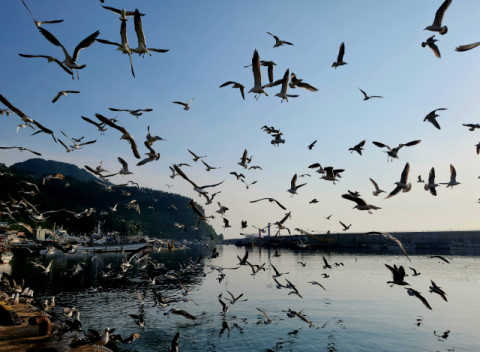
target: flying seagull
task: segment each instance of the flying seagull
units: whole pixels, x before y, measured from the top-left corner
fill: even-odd
[[[277,65],[272,61],[262,61],[264,60],[260,61],[261,66],[267,67],[268,69],[268,74],[269,82],[272,83],[274,82],[274,67],[272,67]],[[245,67],[246,68],[252,66],[252,64],[249,65],[243,67]]]
[[[326,167],[322,169],[325,171],[325,175],[324,175],[320,178],[328,181],[332,181],[335,186],[335,182],[339,182],[339,181],[336,176],[341,177],[339,174],[345,170],[339,169],[335,169],[334,171],[333,167]],[[311,167],[313,168],[315,164],[310,166]],[[316,171],[319,172],[319,170]]]
[[[282,84],[281,91],[278,93],[274,95],[277,96],[281,98],[281,99],[282,104],[285,99],[288,103],[288,98],[295,98],[299,96],[300,95],[291,95],[287,94],[289,83],[290,76],[289,71],[289,69],[287,69],[284,75],[283,81],[282,79],[281,82],[281,86]],[[275,82],[271,84],[275,86]],[[279,135],[278,133],[277,136]]]
[[[77,142],[76,142],[62,131],[61,132],[62,134],[70,140],[73,144],[73,146],[71,145],[70,147],[72,151],[76,149],[82,149],[81,146],[92,144],[96,142],[96,140],[85,142],[77,144]]]
[[[232,85],[232,88],[239,88],[242,96],[244,101],[245,99],[244,91],[245,87],[241,84],[233,81],[228,81],[220,86],[219,88],[226,87],[224,86]]]
[[[77,94],[81,92],[79,91],[60,91],[52,101],[52,103],[55,103],[63,94],[63,96],[67,96],[67,93]]]
[[[105,117],[100,114],[96,113],[95,116],[104,124],[116,129],[124,134],[122,136],[120,139],[127,140],[129,143],[133,152],[134,156],[139,159],[141,158],[141,157],[137,149],[137,147],[136,143],[134,139],[131,135],[123,126],[119,126],[114,123],[109,119]]]
[[[242,179],[240,179],[242,183],[243,182],[246,186],[247,191],[248,190],[250,186],[255,184],[259,181],[255,181],[249,184],[248,184]]]
[[[212,167],[210,166],[202,160],[201,160],[203,164],[207,167],[206,171],[211,171],[209,170],[218,169],[222,167]]]
[[[441,183],[439,184],[446,185],[447,185],[447,188],[450,187],[453,189],[453,187],[460,184],[460,183],[456,181],[456,171],[453,165],[451,163],[450,166],[450,170],[451,174],[450,181],[447,183]]]
[[[149,141],[145,141],[144,144],[149,150],[149,153],[144,153],[149,157],[144,159],[137,164],[137,166],[141,166],[147,163],[152,161],[156,161],[160,159],[160,153],[156,153],[148,142]]]
[[[426,27],[424,30],[435,31],[433,32],[438,32],[442,35],[446,34],[448,31],[447,25],[442,27],[442,22],[446,11],[450,5],[452,1],[453,0],[445,0],[441,6],[438,9],[435,15],[435,17],[432,25]]]
[[[200,193],[205,193],[205,189],[208,188],[215,187],[223,183],[224,181],[221,182],[216,184],[210,185],[201,186],[201,187],[198,186],[186,176],[184,172],[175,164],[173,166],[175,171],[183,178],[191,184],[194,188],[194,190]]]
[[[248,153],[246,149],[245,149],[243,154],[241,158],[241,162],[236,164],[243,166],[242,167],[245,169],[247,169],[248,165],[247,167],[247,161],[248,157],[247,159]],[[238,180],[238,177],[237,178]]]
[[[436,184],[435,183],[435,171],[433,167],[432,168],[429,174],[428,183],[425,184],[424,187],[425,190],[430,192],[433,196],[437,196],[436,187],[440,185]]]
[[[269,32],[266,33],[272,36],[273,36],[276,42],[273,48],[282,46],[286,44],[287,45],[292,45],[293,47],[293,44],[289,42],[281,40],[276,36],[272,34]]]
[[[339,53],[337,59],[337,61],[332,64],[332,67],[335,67],[335,69],[339,66],[346,65],[347,63],[343,61],[343,59],[345,52],[345,46],[343,41],[341,45],[340,44]]]
[[[300,88],[305,89],[312,92],[318,91],[318,89],[314,87],[307,83],[303,82],[303,79],[297,79],[295,74],[292,72],[289,85],[291,89]]]
[[[287,209],[276,200],[272,198],[262,198],[257,200],[251,201],[249,202],[252,203],[253,203],[264,200],[268,200],[271,203],[275,202],[278,206],[284,210],[285,210]]]
[[[414,146],[420,143],[422,141],[420,140],[416,140],[411,142],[403,144],[399,144],[399,146],[395,148],[391,148],[387,145],[382,143],[373,141],[372,143],[378,147],[381,148],[387,147],[388,151],[383,151],[387,153],[387,160],[388,162],[391,158],[392,162],[394,158],[399,159],[398,157],[398,153],[401,148],[405,146],[410,147],[410,146]]]
[[[464,126],[469,128],[469,131],[474,131],[476,129],[480,129],[480,124],[461,124]]]
[[[345,231],[349,230],[352,224],[351,224],[347,226],[343,223],[340,221],[339,222],[343,227],[343,231]]]
[[[134,78],[135,76],[133,65],[133,61],[131,55],[132,51],[128,44],[127,28],[126,23],[127,19],[123,19],[121,23],[120,34],[121,39],[121,43],[118,43],[105,40],[101,39],[95,39],[99,42],[103,44],[112,45],[117,47],[116,51],[117,50],[122,52],[122,54],[128,54],[130,61],[131,67],[131,71]]]
[[[169,49],[161,49],[147,48],[146,43],[145,36],[143,31],[142,20],[141,18],[142,14],[141,15],[137,8],[134,13],[134,19],[135,31],[137,35],[138,43],[138,47],[132,50],[135,52],[139,54],[140,55],[145,55],[147,52],[151,57],[150,51],[151,51],[159,53],[164,53],[169,51]]]
[[[292,179],[291,181],[291,185],[290,189],[287,190],[287,192],[291,193],[291,197],[293,197],[296,193],[297,195],[297,190],[301,187],[307,184],[305,183],[297,186],[296,184],[297,178],[297,174],[295,174]]]
[[[362,198],[356,197],[349,194],[343,194],[342,197],[343,198],[354,202],[358,204],[352,209],[365,210],[367,210],[369,214],[374,214],[370,211],[372,210],[378,210],[382,208],[378,207],[375,207],[377,206],[367,204]]]
[[[23,147],[19,147],[13,146],[11,147],[0,147],[0,149],[17,149],[22,152],[25,151],[27,151],[39,156],[43,155],[39,153],[29,149]]]
[[[19,54],[19,56],[27,58],[46,58],[48,61],[48,63],[52,62],[56,62],[62,69],[70,75],[73,76],[73,72],[69,69],[61,62],[57,59],[53,57],[44,55],[35,55]]]
[[[138,118],[140,116],[144,113],[142,112],[150,112],[154,110],[152,109],[137,109],[135,110],[125,109],[109,108],[109,110],[117,112],[127,112],[132,115]]]
[[[200,157],[198,156],[194,153],[188,149],[187,149],[194,157],[193,161],[196,162],[202,158],[204,158],[207,156],[200,156]]]
[[[402,172],[401,177],[399,182],[395,182],[396,186],[396,187],[385,199],[391,198],[392,197],[396,195],[401,191],[405,193],[410,191],[412,186],[411,183],[407,183],[408,181],[408,177],[410,169],[409,163],[407,162]]]
[[[317,140],[316,140],[310,144],[307,148],[310,150],[312,150],[312,149],[315,145],[317,142]]]
[[[366,236],[367,235],[377,235],[382,236],[387,239],[393,241],[400,247],[407,258],[410,262],[410,258],[409,258],[407,253],[401,242],[394,236],[388,233],[384,232],[378,232],[372,231],[374,232],[370,232],[362,234],[362,235]]]
[[[257,50],[255,49],[252,59],[252,69],[254,77],[254,87],[250,89],[251,90],[247,93],[254,93],[258,94],[257,100],[259,98],[261,94],[265,94],[267,97],[268,95],[264,90],[262,86],[262,75],[260,65],[260,58]]]
[[[446,108],[440,108],[435,110],[434,110],[427,115],[424,119],[424,123],[426,121],[428,121],[433,124],[436,128],[440,130],[441,128],[436,119],[439,115],[436,114],[436,111],[447,110]]]
[[[411,296],[414,296],[418,298],[425,306],[427,308],[431,310],[433,309],[431,307],[425,298],[421,295],[421,293],[411,288],[405,288],[407,289],[407,293]]]
[[[434,43],[439,40],[433,38],[436,36],[434,35],[430,37],[424,42],[422,42],[422,47],[426,47],[427,46],[432,50],[436,57],[441,58],[441,55],[438,46]]]
[[[398,268],[395,264],[393,268],[387,264],[384,265],[391,271],[393,280],[386,283],[391,284],[391,288],[395,285],[403,285],[401,286],[409,285],[408,283],[404,281],[404,278],[406,274],[404,269],[402,265]]]
[[[148,133],[146,137],[147,143],[151,146],[154,142],[159,141],[166,141],[166,139],[162,138],[159,136],[152,136],[150,133],[150,129],[148,125]]]
[[[359,143],[352,148],[349,148],[349,152],[350,150],[352,154],[355,150],[359,155],[362,155],[362,152],[363,148],[362,148],[365,144],[366,140],[363,140],[363,141]]]
[[[65,60],[63,62],[68,68],[76,70],[77,74],[77,78],[79,78],[78,74],[78,70],[86,67],[86,65],[77,65],[76,61],[81,50],[89,47],[95,42],[96,38],[100,33],[98,30],[80,42],[75,49],[72,56],[70,56],[64,46],[49,32],[41,27],[38,27],[40,31],[45,38],[54,45],[61,47],[63,51],[65,56]]]
[[[363,101],[370,100],[368,99],[375,98],[384,98],[381,96],[369,96],[361,89],[357,87],[362,93],[363,93],[364,97]]]
[[[382,193],[386,193],[386,192],[380,189],[377,184],[374,180],[370,178],[370,180],[374,186],[375,187],[375,191],[372,192],[374,196],[377,196]]]
[[[176,101],[173,101],[173,103],[178,104],[184,106],[184,110],[189,110],[190,108],[190,104],[194,99],[193,97],[189,102],[185,103],[180,102]]]
[[[22,2],[29,12],[33,18],[34,21],[36,26],[39,27],[43,24],[54,24],[63,22],[65,20],[61,20],[45,21],[37,21],[36,18],[30,10],[23,0],[22,1]]]

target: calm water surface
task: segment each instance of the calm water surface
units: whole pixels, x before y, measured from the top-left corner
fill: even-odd
[[[479,329],[480,325],[480,261],[475,252],[460,252],[456,255],[445,255],[452,264],[444,264],[420,254],[411,255],[412,263],[395,253],[337,252],[316,253],[280,250],[281,257],[273,257],[274,250],[263,248],[249,248],[249,261],[253,264],[266,263],[266,270],[253,277],[249,266],[243,266],[236,270],[225,270],[226,276],[223,282],[218,282],[218,272],[211,269],[211,265],[232,268],[238,263],[237,256],[243,257],[245,249],[233,246],[218,246],[220,257],[211,261],[204,260],[196,273],[185,274],[181,280],[191,292],[189,297],[199,305],[182,301],[181,288],[173,281],[160,281],[156,287],[166,298],[176,301],[170,306],[185,310],[198,317],[196,321],[190,321],[181,316],[166,317],[162,309],[154,304],[153,293],[147,291],[147,301],[144,308],[146,327],[141,330],[127,314],[139,314],[141,310],[135,291],[143,292],[149,286],[140,279],[155,275],[151,266],[140,272],[138,264],[128,271],[123,279],[103,278],[97,270],[104,269],[104,263],[97,260],[91,263],[92,254],[64,255],[60,254],[44,257],[15,257],[9,269],[14,278],[24,277],[27,284],[42,298],[56,297],[56,309],[59,314],[65,306],[80,309],[84,330],[91,328],[101,331],[106,327],[114,328],[125,337],[136,331],[142,336],[131,347],[119,346],[124,351],[167,351],[176,332],[180,330],[180,350],[185,351],[409,351],[480,351]],[[427,310],[417,298],[408,296],[404,287],[389,287],[390,273],[383,264],[404,265],[409,275],[405,280],[426,297],[434,311]],[[179,269],[177,259],[197,258],[199,253],[208,256],[204,246],[193,250],[153,253],[150,257],[172,269]],[[288,294],[289,289],[277,289],[274,284],[270,262],[280,271],[289,273],[277,279],[284,284],[284,276],[294,283],[304,298]],[[227,290],[248,300],[231,306],[225,318],[219,315],[221,311],[218,294],[228,297]],[[282,311],[289,308],[302,312],[314,323],[312,328],[298,318],[290,318]],[[53,259],[52,272],[46,277],[33,267],[30,261],[46,263]],[[431,278],[447,293],[448,302],[443,301],[439,295],[428,293]],[[87,263],[83,273],[74,277],[62,275],[65,271],[82,261]],[[111,261],[116,268],[121,264],[122,254],[104,254],[105,265]],[[345,265],[323,270],[322,254],[332,263],[341,262]],[[256,307],[266,311],[274,322],[266,326]],[[321,282],[328,291],[307,283],[313,280]],[[408,266],[422,272],[420,276],[412,277]],[[98,287],[98,293],[89,294],[87,288]],[[436,335],[442,335],[446,330],[450,330],[447,340]],[[229,330],[222,331],[223,321],[228,323]],[[325,271],[331,276],[326,279],[321,277]],[[305,268],[296,262],[307,262]]]

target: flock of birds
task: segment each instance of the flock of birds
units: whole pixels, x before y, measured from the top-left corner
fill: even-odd
[[[23,0],[22,1],[42,36],[53,45],[61,48],[65,57],[63,61],[52,56],[44,55],[18,54],[25,58],[46,58],[49,63],[54,62],[74,79],[87,65],[77,63],[80,51],[89,47],[96,42],[115,46],[118,51],[129,56],[131,73],[135,77],[132,54],[143,56],[154,53],[167,53],[168,49],[155,49],[147,46],[141,18],[147,16],[138,10],[132,11],[103,6],[103,8],[120,16],[120,43],[99,39],[100,32],[96,31],[80,42],[71,55],[52,33],[42,25],[60,23],[64,20],[38,21]],[[177,283],[184,297],[181,301],[197,304],[188,298],[189,290],[181,281],[182,274],[198,272],[202,257],[187,263],[179,261],[179,270],[168,270],[165,265],[152,260],[146,252],[124,254],[121,266],[115,270],[107,266],[110,271],[102,272],[103,277],[113,277],[116,270],[118,279],[136,263],[143,269],[150,265],[166,273],[148,279],[149,288],[154,294],[156,304],[164,308],[170,304],[154,287],[160,280],[172,280]],[[244,67],[252,67],[254,85],[247,93],[254,93],[256,100],[262,95],[268,96],[267,89],[280,85],[280,92],[274,95],[283,102],[300,95],[288,94],[288,89],[304,89],[310,92],[319,91],[315,87],[299,78],[287,68],[281,79],[274,80],[274,61],[261,61],[259,52],[255,50],[250,64]],[[96,128],[103,136],[109,129],[119,131],[120,140],[128,144],[135,158],[140,159],[136,167],[160,160],[160,153],[153,148],[155,141],[167,141],[159,136],[153,136],[148,125],[144,145],[147,151],[143,159],[134,138],[117,118],[108,118],[96,112],[95,120],[82,116],[83,120]],[[15,114],[22,119],[17,128],[30,128],[36,131],[31,136],[41,133],[49,134],[55,143],[60,142],[68,154],[95,143],[97,140],[83,141],[84,137],[74,138],[60,131],[69,142],[65,143],[53,131],[27,115],[0,94],[0,101],[6,108],[0,110],[0,114]],[[191,166],[184,163],[177,163],[170,166],[171,180],[178,176],[191,185],[198,196],[206,199],[206,205],[212,204],[214,197],[221,192],[210,193],[225,181],[202,185],[194,182],[185,168]],[[1,216],[15,221],[13,214],[20,209],[27,211],[34,222],[44,222],[47,214],[66,210],[50,210],[42,213],[20,194],[21,200],[10,199],[1,203]],[[106,328],[102,334],[92,330],[82,339],[77,338],[73,344],[91,343],[115,350],[112,344],[115,340],[130,344],[140,336],[136,333],[127,339],[113,333],[113,329]],[[99,183],[108,191],[113,192],[115,188],[128,186],[131,182],[113,185],[109,180],[116,175],[132,175],[131,167],[123,158],[117,157],[121,167],[119,171],[111,173],[103,168],[102,163],[95,168],[85,165],[86,169],[100,179]],[[409,181],[410,166],[407,162],[394,189],[388,194],[372,179],[373,195],[387,194],[386,199],[411,190],[412,185]],[[439,185],[445,185],[452,188],[459,184],[454,166],[450,165],[450,182],[435,183],[435,169],[431,169],[426,183],[419,175],[417,183],[424,183],[424,189],[436,197]],[[320,179],[335,184],[341,180],[344,169],[314,163],[308,167],[320,175]],[[14,302],[24,299],[31,303],[33,291],[18,284],[6,274],[3,283],[9,287],[12,295],[9,299]],[[248,250],[235,268],[223,268],[212,265],[212,272],[218,271],[220,284],[225,276],[224,270],[249,266],[253,277],[266,270],[265,264],[255,265],[248,262]],[[349,191],[341,197],[357,204],[353,208],[370,214],[382,208],[368,203],[358,192]],[[443,18],[452,0],[445,0],[436,13],[433,24],[424,29],[444,35],[448,33],[448,27],[443,25]],[[400,149],[418,145],[421,141],[416,140],[393,147],[375,141],[371,142],[387,154],[387,161],[397,159]],[[287,279],[285,284],[278,282],[279,277],[289,273],[280,273],[274,265],[270,265],[275,274],[271,276],[279,290],[285,288],[291,290],[288,294],[303,298],[297,287]],[[404,279],[406,275],[404,267],[386,265],[394,278],[387,283],[404,286],[409,285]],[[192,199],[187,205],[195,215],[196,225],[190,227],[196,231],[200,222],[209,222],[214,216],[207,216]],[[286,142],[282,130],[264,125],[261,129],[272,137],[271,144],[278,147]],[[219,296],[221,308],[220,314],[225,318],[231,306],[240,302],[241,295],[237,296],[227,291],[232,299]],[[245,149],[238,163],[242,170],[264,170],[258,165],[251,165],[253,156]],[[74,330],[81,328],[79,311],[73,308],[65,308],[64,315],[74,319],[66,325]],[[128,17],[132,17],[138,42],[137,47],[133,49],[128,46],[127,27]],[[308,174],[299,175],[295,174],[287,191],[293,198],[306,183],[299,184],[298,179],[312,176]],[[114,112],[125,112],[137,118],[153,110],[149,108],[131,109],[108,108]],[[195,163],[201,161],[207,172],[222,168],[205,161],[206,156],[199,156],[189,149]],[[430,122],[435,128],[440,129],[437,112],[448,110],[440,107],[425,116],[424,121]],[[345,65],[345,43],[341,43],[336,61],[331,65],[336,69]],[[370,232],[365,235],[379,235],[397,243],[409,260],[408,255],[400,241],[389,233]],[[234,170],[231,174],[249,190],[257,181],[247,182],[242,172]],[[228,208],[218,201],[219,211],[225,229],[233,227],[226,217]],[[434,34],[421,45],[430,47],[435,55],[441,58]],[[290,211],[274,224],[278,228],[277,236],[283,230],[292,231],[284,225],[291,216]],[[177,314],[193,321],[196,317],[181,309],[170,308],[165,315]],[[230,86],[239,90],[245,100],[245,86],[239,82],[227,81],[220,88]],[[419,291],[407,287],[408,294],[417,297],[429,309],[433,309]],[[50,314],[55,305],[54,298],[38,306],[45,314]],[[274,198],[266,197],[249,202],[254,203],[266,200],[287,212],[286,207]],[[295,45],[268,32],[275,40],[274,48]],[[311,326],[312,322],[303,314],[289,309],[286,315],[299,318]],[[352,153],[356,152],[362,157],[366,139],[348,149]],[[73,90],[60,90],[51,103],[55,103],[63,96],[81,93]],[[447,302],[445,292],[432,281],[430,291],[439,295]],[[143,312],[132,317],[141,328],[146,325],[146,316]],[[209,252],[208,261],[217,258],[220,254],[210,244],[204,244]],[[2,146],[0,149],[15,149],[41,156],[39,152],[16,146]],[[33,196],[41,191],[35,183],[26,184],[36,189],[29,192],[22,190],[24,197]],[[480,42],[456,47],[457,52],[468,51],[480,45]],[[172,101],[187,111],[192,108],[193,97],[189,102]],[[132,199],[125,207],[141,213],[140,205]],[[178,332],[174,337],[171,346],[171,351],[178,351],[180,337]],[[42,274],[48,275],[53,265],[33,263],[43,270]],[[76,217],[89,216],[95,209],[87,209],[81,213],[69,212]],[[71,269],[69,275],[78,275],[83,271],[81,263]],[[365,100],[384,98],[377,95],[369,95],[358,87]],[[273,321],[264,310],[257,308],[265,318],[265,325]],[[262,67],[267,67],[268,83],[262,82]],[[63,175],[56,174],[45,177],[44,182],[50,179],[64,179]],[[75,254],[75,249],[60,246],[65,254]],[[463,124],[471,130],[480,129],[480,124]],[[145,304],[145,296],[137,292],[141,307]],[[311,248],[297,239],[296,248]],[[17,225],[32,230],[28,224],[16,222],[9,225]],[[240,229],[245,230],[248,226],[247,220],[242,220]],[[347,225],[339,221],[344,231],[349,230],[353,224]],[[324,270],[333,268],[324,257]],[[178,228],[187,231],[187,226],[183,224],[173,224]],[[326,290],[322,284],[316,281],[309,282]],[[306,146],[312,151],[317,140]],[[94,259],[105,262],[104,258],[95,255]],[[312,199],[309,204],[318,204],[318,199]],[[306,230],[296,229],[302,234],[309,234]],[[264,232],[267,227],[253,227]],[[477,154],[480,154],[480,142],[476,147]],[[108,210],[116,211],[117,204]],[[156,210],[153,203],[148,209]],[[448,264],[444,257],[436,256]],[[175,204],[169,208],[178,209]],[[122,190],[128,196],[128,191]],[[324,278],[330,277],[325,273]]]

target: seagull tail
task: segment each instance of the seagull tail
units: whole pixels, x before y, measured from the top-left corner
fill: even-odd
[[[425,191],[428,191],[429,189],[428,184],[425,184],[424,187]]]
[[[422,42],[421,46],[422,44],[422,47],[426,47],[427,45],[427,43],[426,42]]]
[[[407,187],[402,191],[405,193],[410,191],[412,187],[411,183],[409,183],[405,186]]]
[[[443,35],[447,33],[448,32],[448,28],[449,27],[445,26],[441,28],[439,32],[439,34]]]

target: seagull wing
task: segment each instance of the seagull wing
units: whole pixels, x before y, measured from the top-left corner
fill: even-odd
[[[274,270],[276,274],[276,275],[280,275],[280,274],[273,264],[271,264],[271,265]]]
[[[270,83],[273,83],[274,79],[274,69],[273,65],[269,65],[268,68],[268,78]]]
[[[345,224],[340,221],[339,222],[346,230],[347,226]]]
[[[90,141],[79,144],[79,146],[90,145],[88,144],[93,144],[97,141],[95,140],[91,141]]]
[[[410,291],[414,293],[415,297],[416,297],[421,300],[421,301],[428,309],[432,310],[431,306],[429,304],[425,298],[417,291],[412,289],[409,289]]]
[[[403,188],[398,186],[384,199],[387,199],[394,196],[399,193],[402,189]]]
[[[0,102],[4,104],[6,106],[21,118],[27,118],[29,119],[24,113],[12,105],[4,96],[0,94]]]
[[[434,184],[435,182],[435,171],[433,167],[432,168],[430,171],[429,176],[429,184]]]
[[[356,148],[360,148],[364,146],[366,142],[366,140],[361,141],[363,142],[358,143],[355,147]]]
[[[63,92],[59,92],[52,101],[52,103],[55,103],[63,94]]]
[[[171,351],[178,351],[179,341],[180,334],[181,333],[177,332],[172,340],[171,345]]]
[[[366,98],[368,98],[367,94],[361,89],[357,87],[363,94],[365,97]]]
[[[296,188],[297,174],[295,174],[292,179],[291,182],[291,189],[293,190],[297,189]]]
[[[81,118],[87,122],[88,122],[98,127],[100,127],[100,124],[97,123],[88,118],[81,116]]]
[[[278,202],[279,201],[274,200],[276,204],[284,210],[287,210],[283,205]]]
[[[429,43],[428,46],[433,52],[437,58],[441,58],[441,56],[438,46],[434,43]]]
[[[378,147],[383,148],[385,147],[389,149],[390,150],[392,149],[389,146],[382,143],[373,141],[372,143]]]
[[[456,171],[453,165],[451,164],[450,163],[451,178],[451,182],[456,182]]]
[[[36,20],[35,16],[33,14],[23,0],[22,1],[22,2],[27,9],[30,13],[31,15],[34,19],[35,20]]]
[[[146,42],[143,30],[142,22],[140,14],[138,11],[135,11],[134,19],[135,31],[137,35],[137,39],[139,44],[147,45],[146,44]]]
[[[463,45],[459,46],[455,49],[457,52],[462,52],[470,50],[474,48],[475,48],[480,45],[480,42],[478,42],[471,44],[467,45]]]
[[[307,83],[302,82],[298,82],[300,83],[297,83],[296,87],[305,89],[312,92],[318,91],[318,89],[314,87]]]
[[[227,86],[231,84],[236,84],[236,82],[230,81],[227,82],[223,84],[218,88],[221,88]]]
[[[173,103],[185,106],[187,106],[187,104],[181,102],[175,101],[173,101]]]
[[[127,133],[126,129],[122,127],[115,124],[109,119],[100,114],[96,113],[95,116],[103,123],[111,127],[116,129],[124,134]],[[82,117],[85,120],[89,122],[86,118]]]
[[[374,186],[377,192],[378,190],[379,192],[379,188],[377,184],[374,180],[370,178],[370,180]]]
[[[402,243],[394,236],[388,233],[376,232],[369,232],[362,235],[380,235],[384,237],[397,243],[404,253],[407,258],[408,259],[410,260],[406,251]]]
[[[409,142],[404,144],[404,146],[411,147],[409,146],[414,146],[420,143],[422,141],[420,140],[414,140],[416,141]]]
[[[434,25],[441,27],[442,25],[443,18],[446,11],[450,5],[452,1],[453,0],[445,0],[443,4],[440,6],[435,15],[435,16],[433,24]]]
[[[436,128],[440,130],[441,128],[438,122],[435,118],[430,118],[432,119],[428,119],[429,122],[433,124]]]
[[[352,201],[356,203],[360,206],[364,205],[368,205],[367,204],[363,199],[356,197],[353,196],[349,194],[344,194],[343,193],[342,198]]]
[[[180,176],[193,185],[194,188],[198,188],[198,186],[188,178],[182,170],[175,164],[173,166],[175,170]]]
[[[256,309],[261,312],[265,317],[267,320],[267,321],[271,321],[271,320],[267,314],[262,310],[258,308]]]
[[[341,45],[340,44],[339,53],[337,58],[337,62],[342,62],[343,60],[343,59],[345,52],[345,46],[343,41]]]
[[[254,77],[254,86],[257,87],[261,87],[262,77],[260,65],[260,60],[259,55],[257,50],[255,50],[252,59],[252,69]]]
[[[67,151],[71,150],[59,139],[58,139],[60,143],[64,146]]]
[[[410,166],[408,162],[407,163],[401,175],[400,183],[407,184],[408,180],[409,170],[410,172]]]
[[[95,32],[83,40],[78,44],[74,51],[72,59],[75,62],[77,59],[79,54],[82,49],[85,49],[92,45],[95,42],[96,38],[100,33],[101,32],[97,31]]]
[[[57,40],[55,36],[54,36],[48,31],[41,27],[38,27],[39,30],[46,39],[54,45],[57,46],[61,47],[64,52],[64,54],[66,58],[70,58],[70,56],[64,46]]]

